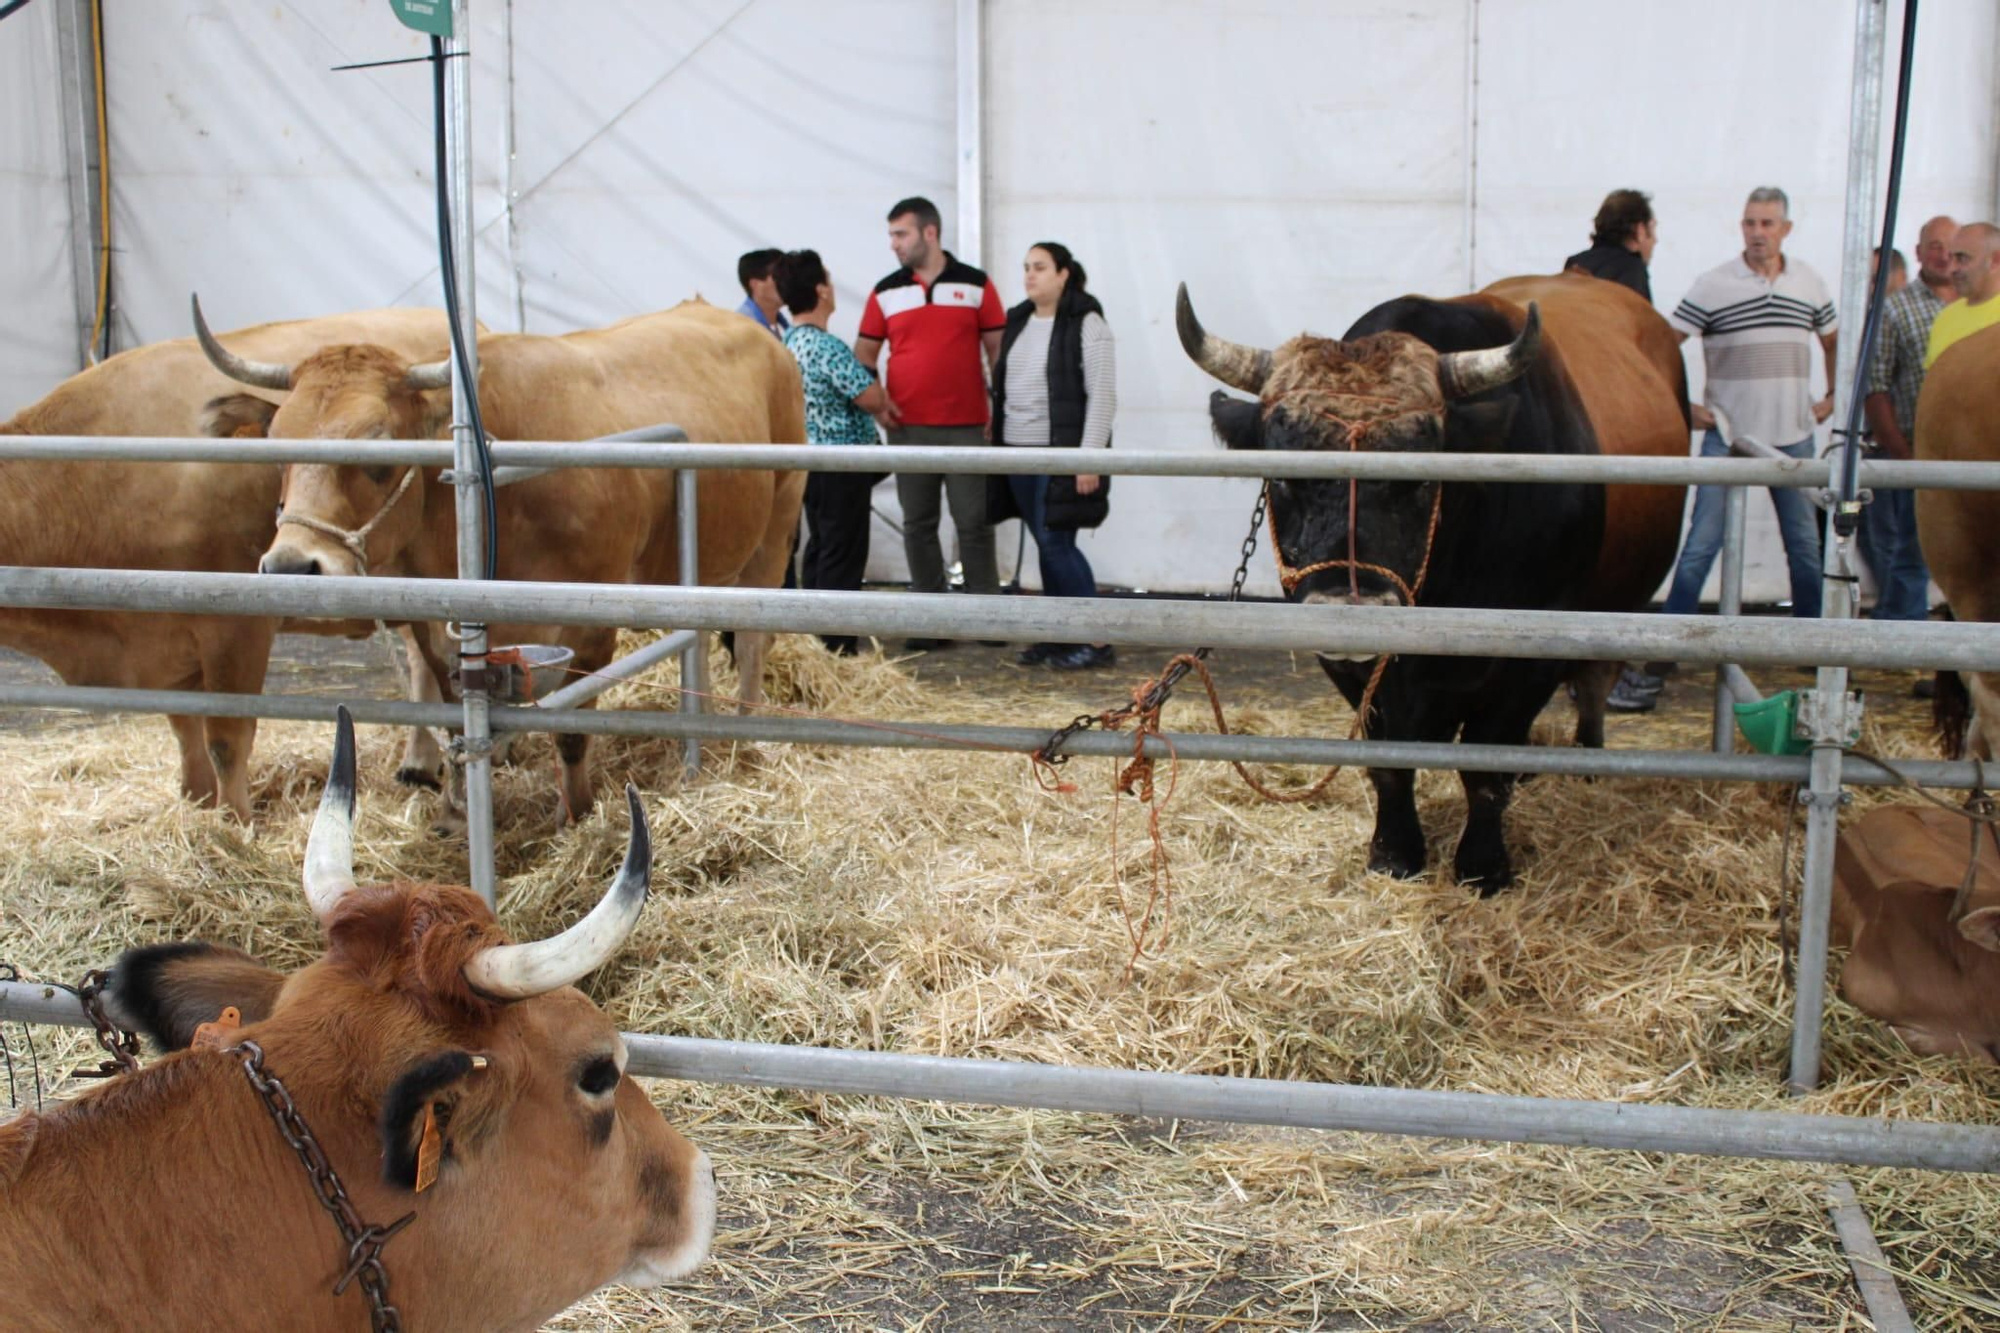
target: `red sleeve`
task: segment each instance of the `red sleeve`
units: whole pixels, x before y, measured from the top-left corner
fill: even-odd
[[[1006,314],[993,283],[990,278],[986,281],[979,311],[979,323],[982,332],[1004,329],[1006,324]]]
[[[865,304],[858,332],[858,336],[886,342],[887,326],[875,293],[871,291]]]

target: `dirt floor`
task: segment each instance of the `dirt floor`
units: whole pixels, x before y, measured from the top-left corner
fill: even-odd
[[[1767,1207],[1745,1212],[1732,1234],[1689,1237],[1655,1225],[1646,1206],[1583,1209],[1584,1224],[1542,1230],[1485,1254],[1480,1271],[1452,1274],[1456,1301],[1407,1301],[1369,1275],[1302,1270],[1290,1256],[1314,1230],[1312,1207],[1287,1213],[1290,1239],[1261,1231],[1272,1161],[1314,1178],[1329,1224],[1358,1235],[1372,1216],[1410,1238],[1407,1265],[1453,1265],[1461,1252],[1446,1244],[1425,1253],[1426,1217],[1442,1238],[1476,1218],[1502,1219],[1512,1203],[1491,1186],[1498,1165],[1533,1159],[1554,1180],[1590,1154],[1227,1126],[1034,1115],[1009,1111],[952,1113],[991,1128],[994,1157],[968,1154],[929,1119],[944,1112],[886,1101],[802,1097],[768,1102],[769,1124],[746,1123],[741,1103],[708,1104],[698,1095],[680,1100],[675,1118],[692,1136],[729,1134],[741,1165],[726,1184],[716,1261],[697,1286],[593,1297],[553,1325],[565,1329],[948,1329],[969,1330],[1326,1328],[1450,1330],[1565,1328],[1612,1330],[1866,1328],[1857,1300],[1812,1217],[1826,1172],[1772,1167]],[[1014,663],[1014,649],[965,645],[902,662],[922,687],[1011,699],[1018,723],[1059,725],[1079,712],[1113,706],[1178,648],[1122,648],[1116,669],[1060,675]],[[394,664],[382,644],[281,637],[269,690],[373,697],[395,690]],[[1308,655],[1217,652],[1214,665],[1230,708],[1321,709],[1334,731],[1333,689]],[[1671,678],[1656,715],[1612,715],[1611,746],[1705,745],[1711,678],[1690,669]],[[1121,1164],[1199,1162],[1214,1191],[1195,1219],[1162,1217],[1155,1240],[1145,1241],[1144,1205],[1119,1202]],[[1921,727],[1929,707],[1910,696],[1914,673],[1862,673],[1856,678],[1876,715],[1908,731]],[[1712,1186],[1704,1159],[1657,1157],[1646,1174],[1661,1197],[1698,1195]],[[1102,1147],[1097,1170],[1037,1161],[1038,1134],[1093,1138]],[[871,1166],[831,1173],[815,1159],[836,1146],[814,1134],[892,1143]],[[0,728],[39,738],[107,725],[102,719],[15,713]],[[781,1220],[800,1190],[843,1219],[833,1234],[809,1235]],[[82,1058],[81,1037],[51,1033],[40,1038],[40,1063],[59,1069]],[[53,680],[38,663],[0,653],[0,680]],[[1168,718],[1169,729],[1207,711],[1193,689]],[[1573,719],[1559,698],[1542,727],[1566,737]],[[1766,690],[1810,683],[1803,673],[1769,671]],[[1982,1327],[1976,1316],[1924,1320],[1924,1327]],[[1876,1208],[1877,1231],[1897,1230],[1896,1208]],[[1903,1172],[1909,1185],[1881,1191],[1900,1200],[1923,1179]]]

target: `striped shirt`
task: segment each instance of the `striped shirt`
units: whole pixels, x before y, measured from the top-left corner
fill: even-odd
[[[1677,331],[1702,338],[1706,372],[1704,403],[1725,413],[1736,432],[1777,448],[1801,442],[1813,435],[1811,372],[1814,350],[1820,338],[1836,329],[1835,308],[1821,276],[1803,262],[1786,257],[1776,279],[1767,279],[1750,268],[1740,256],[1700,276],[1668,320]]]
[[[1046,447],[1051,443],[1048,373],[1048,358],[1055,318],[1031,315],[1007,352],[1003,431],[1002,438],[1007,445]],[[1116,405],[1113,337],[1104,317],[1094,311],[1084,316],[1080,329],[1086,403],[1082,448],[1108,447]]]
[[[1933,322],[1945,303],[1921,279],[1888,296],[1884,304],[1880,338],[1870,365],[1868,393],[1885,393],[1890,399],[1894,421],[1907,439],[1913,433],[1916,404],[1925,373],[1925,355]]]

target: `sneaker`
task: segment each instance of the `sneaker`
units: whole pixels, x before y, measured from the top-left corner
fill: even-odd
[[[1608,696],[1606,707],[1612,711],[1628,713],[1641,713],[1653,711],[1658,705],[1659,691],[1646,691],[1629,682],[1623,673],[1620,678]]]
[[[1015,660],[1023,666],[1032,666],[1044,664],[1053,656],[1065,650],[1062,645],[1042,642],[1033,644],[1017,654]]]
[[[1626,668],[1620,673],[1620,681],[1637,692],[1649,694],[1658,694],[1664,689],[1665,679],[1664,675]]]
[[[1047,659],[1049,667],[1061,671],[1081,670],[1108,667],[1115,663],[1115,649],[1110,646],[1077,645],[1060,651]]]
[[[907,651],[920,652],[950,649],[954,646],[954,640],[946,638],[913,637],[906,640],[904,646]]]

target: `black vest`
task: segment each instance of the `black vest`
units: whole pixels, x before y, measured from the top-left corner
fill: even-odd
[[[1087,293],[1065,291],[1055,311],[1047,364],[1051,447],[1077,447],[1081,444],[1087,401],[1081,352],[1081,325],[1086,314],[1102,314],[1101,304]],[[995,445],[1003,443],[1007,355],[1034,312],[1033,301],[1024,301],[1008,311],[1000,355],[992,373],[993,435]]]

